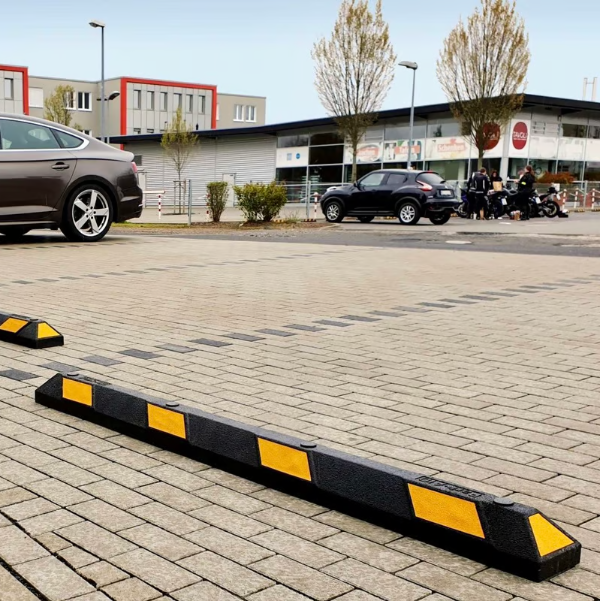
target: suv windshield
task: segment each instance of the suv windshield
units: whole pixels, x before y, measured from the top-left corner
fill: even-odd
[[[443,184],[446,180],[444,179],[438,174],[434,172],[425,172],[417,175],[417,181],[428,184],[433,186]]]

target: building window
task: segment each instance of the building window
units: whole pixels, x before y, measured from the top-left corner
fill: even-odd
[[[206,97],[204,96],[199,96],[199,104],[198,111],[200,114],[204,114],[205,113],[206,105]]]
[[[141,90],[134,90],[133,93],[133,108],[136,109],[141,109]]]
[[[160,109],[163,111],[167,111],[168,107],[168,96],[166,92],[161,92],[160,95]]]
[[[142,166],[142,159],[143,159],[142,155],[134,155],[133,160],[133,161],[138,167]]]
[[[182,94],[180,93],[175,93],[174,96],[174,106],[175,110],[183,108],[182,107]]]
[[[14,80],[11,78],[5,78],[4,81],[4,97],[6,100],[10,100],[14,99]]]
[[[579,124],[572,124],[562,123],[562,137],[583,138],[587,138],[587,126]]]
[[[155,130],[153,129],[148,128],[147,131],[148,134],[153,134]]]
[[[29,106],[35,108],[44,108],[44,97],[42,88],[35,88],[29,87]]]
[[[192,94],[188,94],[187,97],[187,112],[189,113],[193,113],[193,96]]]
[[[141,128],[134,128],[133,130],[134,134],[141,134]]]
[[[77,108],[77,102],[76,104],[77,99],[75,93],[67,92],[65,95],[66,107],[67,109],[72,110],[76,110]]]
[[[242,122],[243,121],[244,113],[244,106],[242,105],[235,105],[234,116],[234,121]]]
[[[247,105],[245,108],[245,120],[248,122],[256,122],[256,106]]]
[[[86,135],[90,136],[94,135],[92,134],[92,130],[88,130],[84,129],[83,131],[82,129],[82,133],[86,134]]]
[[[91,102],[91,92],[78,92],[78,106],[79,110],[86,111],[92,111]]]
[[[147,94],[147,110],[152,110],[152,112],[155,108],[154,101],[154,92],[152,91],[148,91]]]

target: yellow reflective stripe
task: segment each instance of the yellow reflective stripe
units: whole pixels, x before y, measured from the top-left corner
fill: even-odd
[[[541,557],[543,557],[570,545],[574,542],[540,514],[536,514],[529,517],[530,525]]]
[[[38,339],[43,339],[55,337],[59,337],[61,335],[57,331],[48,324],[44,322],[38,324],[38,328],[37,335]]]
[[[79,382],[65,378],[63,378],[63,391],[62,395],[64,399],[76,402],[88,406],[92,406],[92,385],[80,382]]]
[[[475,503],[410,484],[408,486],[416,517],[434,523],[468,534],[481,538],[485,538]]]
[[[164,432],[180,438],[186,439],[186,434],[185,419],[183,414],[159,407],[154,405],[147,404],[148,420],[148,424],[150,428]]]
[[[281,444],[258,438],[260,457],[262,466],[270,468],[304,480],[312,481],[309,463],[307,453]]]
[[[9,318],[0,326],[0,330],[12,333],[16,333],[18,332],[29,323],[28,321],[14,318]]]

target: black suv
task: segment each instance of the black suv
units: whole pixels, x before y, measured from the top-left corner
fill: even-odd
[[[363,224],[373,220],[375,216],[397,216],[403,225],[415,225],[425,215],[433,224],[442,225],[448,221],[458,203],[454,192],[440,175],[434,172],[389,169],[371,172],[356,183],[328,190],[320,199],[321,208],[328,222],[340,222],[346,217],[357,217]]]

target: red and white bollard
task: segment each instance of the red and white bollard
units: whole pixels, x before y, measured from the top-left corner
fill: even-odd
[[[318,202],[320,197],[318,193],[316,191],[313,196],[314,198],[314,218],[313,216],[315,223],[317,220],[317,212]]]
[[[161,220],[162,214],[162,196],[160,193],[158,196],[158,219]]]

